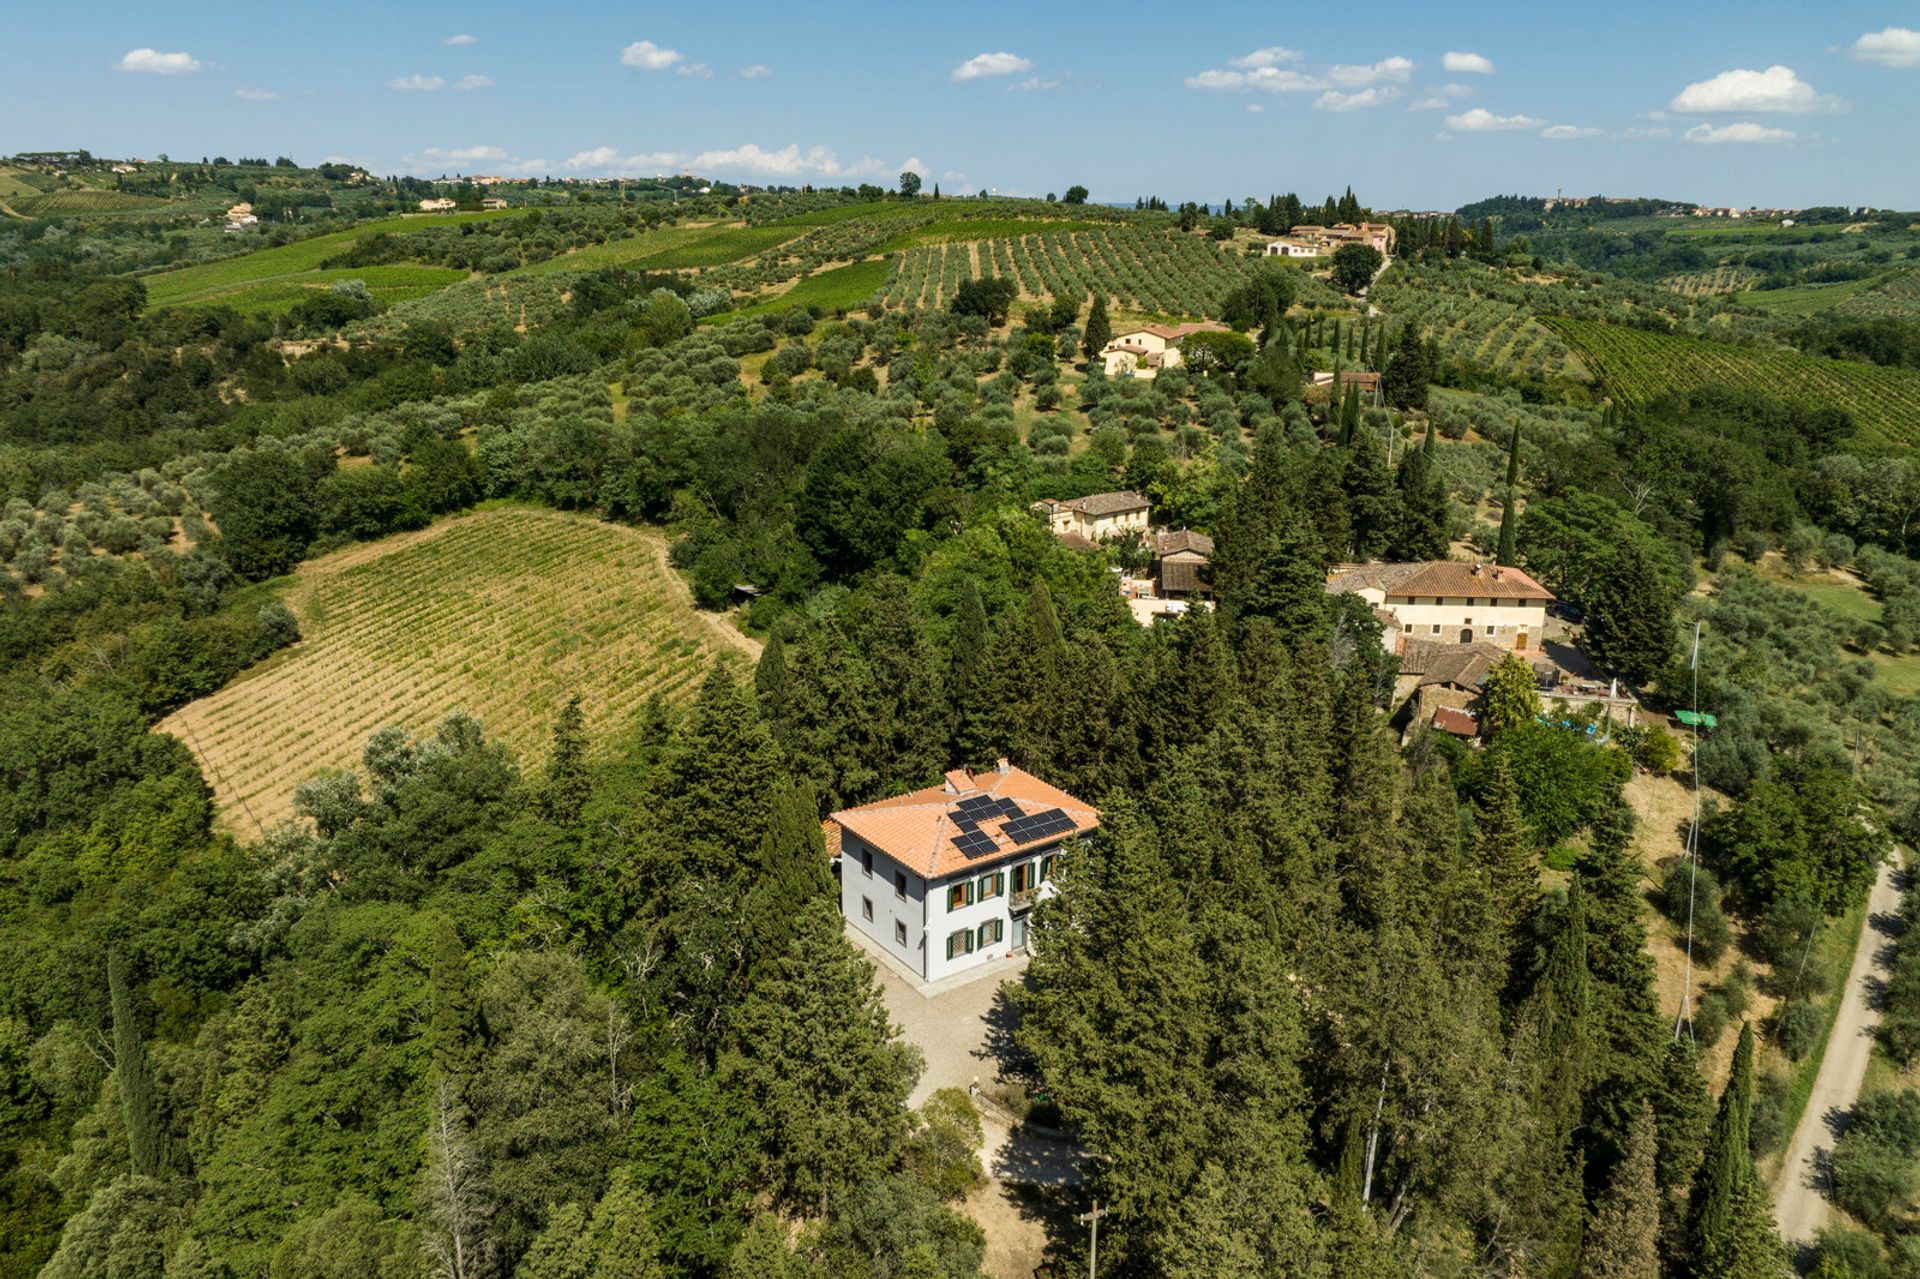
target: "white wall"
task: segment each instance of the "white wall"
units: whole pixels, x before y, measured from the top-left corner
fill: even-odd
[[[924,977],[928,976],[924,916],[927,894],[927,882],[877,850],[872,850],[873,869],[870,875],[864,868],[861,853],[869,847],[850,831],[842,830],[841,897],[844,918],[892,955]],[[906,876],[906,893],[904,898],[897,894],[895,880],[896,871]],[[865,919],[862,899],[872,901],[873,920]],[[905,924],[906,940],[903,945],[898,939],[895,923]]]
[[[1057,854],[1057,844],[1007,862],[1003,862],[933,882],[928,895],[927,951],[929,980],[937,980],[1014,953],[1014,930],[1012,920],[1013,868],[1024,861],[1033,863],[1036,875],[1040,858]],[[947,909],[947,890],[953,885],[998,872],[1004,876],[1003,893],[951,911]],[[996,918],[1002,922],[1000,941],[947,960],[947,939],[952,933],[963,928],[971,929],[977,939],[980,924]],[[1051,882],[1039,886],[1039,896],[1052,895]]]
[[[1476,641],[1514,647],[1521,632],[1527,635],[1527,651],[1539,649],[1545,622],[1545,603],[1537,600],[1491,600],[1487,597],[1446,597],[1436,606],[1430,596],[1413,597],[1420,603],[1408,603],[1405,596],[1389,596],[1384,606],[1400,621],[1403,638],[1458,642],[1462,631],[1471,623]]]

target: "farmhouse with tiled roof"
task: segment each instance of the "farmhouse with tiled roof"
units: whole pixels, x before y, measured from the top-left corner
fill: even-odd
[[[1544,630],[1546,608],[1556,597],[1526,573],[1512,566],[1454,561],[1336,565],[1325,586],[1329,594],[1354,593],[1367,601],[1383,619],[1392,618],[1383,628],[1384,647],[1397,654],[1414,640],[1460,644],[1483,644],[1521,653],[1538,648]]]
[[[1003,760],[994,769],[973,773],[956,768],[939,785],[833,813],[825,824],[828,846],[839,858],[843,915],[877,948],[930,983],[1025,949],[1029,913],[1050,880],[1060,841],[1098,828],[1098,810]]]

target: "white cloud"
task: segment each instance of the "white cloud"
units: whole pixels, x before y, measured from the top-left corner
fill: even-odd
[[[714,72],[710,66],[702,62],[696,62],[675,67],[676,74],[686,77],[702,79],[712,79]]]
[[[1797,135],[1788,130],[1760,125],[1755,122],[1747,121],[1718,126],[1701,123],[1688,130],[1683,136],[1685,141],[1708,144],[1732,143],[1757,144],[1793,141]]]
[[[137,48],[127,52],[116,66],[119,71],[172,76],[196,73],[204,68],[206,64],[193,58],[188,52],[160,52],[150,48]]]
[[[619,60],[624,65],[650,71],[664,70],[681,61],[683,56],[677,51],[659,46],[648,40],[641,40],[630,44],[623,49]]]
[[[1491,60],[1478,53],[1449,51],[1443,55],[1442,64],[1447,73],[1494,75],[1495,68]]]
[[[1184,78],[1188,88],[1210,92],[1246,92],[1256,90],[1269,93],[1312,92],[1325,95],[1334,90],[1355,90],[1378,84],[1402,84],[1409,79],[1415,63],[1397,55],[1369,65],[1338,64],[1315,71],[1279,68],[1268,62],[1253,61],[1273,51],[1263,49],[1232,62],[1245,69],[1209,69]],[[1338,93],[1333,100],[1339,101],[1359,95]],[[1392,95],[1380,95],[1377,100],[1385,101]],[[1353,109],[1329,105],[1326,109]],[[1374,105],[1371,100],[1358,105]]]
[[[1063,82],[1059,79],[1043,79],[1039,77],[1030,77],[1026,79],[1009,85],[1008,92],[1043,92],[1058,89]]]
[[[235,90],[233,96],[239,100],[261,102],[282,100],[284,95],[276,91],[262,89],[240,88]]]
[[[749,142],[737,147],[690,153],[677,151],[625,154],[615,147],[603,146],[580,151],[563,162],[565,169],[611,175],[660,172],[687,167],[701,174],[726,173],[785,179],[814,177],[857,178],[892,176],[906,167],[925,172],[927,167],[915,156],[898,165],[889,165],[868,154],[852,161],[842,161],[832,149],[820,145],[804,149],[796,145],[770,150]]]
[[[1838,108],[1838,101],[1819,94],[1790,68],[1777,64],[1762,71],[1736,69],[1723,72],[1707,80],[1687,85],[1669,104],[1675,112],[1698,114],[1732,112],[1807,113]]]
[[[1408,110],[1427,110],[1444,109],[1452,105],[1456,99],[1472,96],[1477,91],[1470,87],[1455,83],[1447,83],[1429,91],[1410,105]]]
[[[508,152],[498,146],[488,145],[478,145],[469,147],[446,149],[429,147],[420,152],[421,158],[454,163],[466,163],[480,161],[500,161],[508,158]]]
[[[749,79],[767,78],[772,75],[770,68],[763,64],[756,64],[743,68],[737,73],[740,78]]]
[[[1920,30],[1890,26],[1879,32],[1862,34],[1850,47],[1851,56],[1859,60],[1897,68],[1912,68],[1920,65]]]
[[[1229,59],[1230,66],[1246,69],[1271,67],[1283,62],[1301,61],[1304,56],[1301,52],[1280,46],[1272,46],[1259,49],[1241,57]]]
[[[1250,114],[1261,114],[1265,110],[1261,103],[1249,103],[1246,107],[1246,112]]]
[[[489,76],[473,74],[466,76],[455,82],[452,87],[457,90],[470,91],[493,87],[495,83]]]
[[[469,34],[455,34],[444,39],[441,43],[447,46],[469,46],[477,43],[477,37]]]
[[[1541,137],[1553,140],[1566,140],[1585,139],[1603,136],[1605,131],[1601,128],[1566,125],[1555,125],[1542,129]]]
[[[425,92],[438,91],[446,86],[443,77],[414,75],[387,81],[385,86],[391,90],[402,92]]]
[[[1474,108],[1463,113],[1446,117],[1446,123],[1449,129],[1467,132],[1484,132],[1541,128],[1545,122],[1541,119],[1518,114],[1507,116],[1496,115],[1484,108]]]
[[[1402,83],[1408,81],[1415,64],[1405,57],[1392,56],[1370,65],[1335,65],[1327,69],[1326,78],[1335,85],[1346,88],[1356,88],[1383,82]]]
[[[1376,87],[1349,93],[1332,90],[1323,93],[1312,103],[1315,109],[1336,112],[1348,112],[1378,106],[1397,99],[1400,95],[1398,89],[1390,87]]]
[[[1663,126],[1648,128],[1630,128],[1623,131],[1619,136],[1626,139],[1665,138],[1671,136],[1671,129]]]
[[[950,77],[953,82],[963,82],[985,77],[1009,75],[1030,70],[1033,64],[1029,58],[1003,51],[979,54],[954,68]]]

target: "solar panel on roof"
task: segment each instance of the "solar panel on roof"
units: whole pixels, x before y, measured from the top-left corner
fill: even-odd
[[[954,841],[955,847],[965,856],[969,858],[977,857],[992,851],[997,847],[992,837],[983,832],[975,831],[961,836]]]
[[[1002,833],[1017,844],[1024,844],[1072,829],[1075,825],[1074,820],[1062,811],[1056,808],[1029,815],[1007,823],[1002,828]]]
[[[1001,801],[996,797],[985,795],[975,795],[962,799],[955,804],[954,809],[956,813],[972,815],[979,810],[995,809]]]

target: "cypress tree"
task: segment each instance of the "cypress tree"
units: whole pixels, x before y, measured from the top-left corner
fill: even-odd
[[[1397,471],[1396,484],[1400,499],[1400,510],[1390,554],[1400,560],[1433,560],[1445,558],[1449,545],[1448,529],[1450,512],[1448,491],[1437,470],[1434,426],[1430,418],[1425,440],[1421,448],[1408,450]]]
[[[166,1163],[166,1133],[151,1069],[140,1032],[122,958],[116,949],[108,954],[108,973],[113,1032],[115,1080],[121,1101],[133,1172],[144,1177],[160,1177]]]
[[[1557,1146],[1564,1143],[1579,1124],[1591,1055],[1590,1017],[1592,1001],[1584,895],[1577,880],[1571,885],[1560,927],[1549,948],[1546,962],[1523,1013],[1535,1023],[1542,1072],[1539,1099],[1540,1113]]]
[[[1743,1023],[1729,1078],[1709,1135],[1705,1154],[1694,1182],[1687,1216],[1688,1257],[1694,1279],[1757,1279],[1779,1275],[1786,1262],[1764,1189],[1753,1166],[1750,1139],[1754,1038],[1751,1023]]]
[[[1432,370],[1427,347],[1414,325],[1407,323],[1402,329],[1393,354],[1387,363],[1382,375],[1382,392],[1390,406],[1402,409],[1426,409]]]
[[[1597,662],[1636,682],[1644,682],[1660,670],[1670,658],[1675,648],[1674,594],[1644,541],[1635,537],[1617,545],[1601,563],[1588,599],[1589,620],[1584,645]]]
[[[477,992],[467,952],[452,921],[442,919],[435,929],[430,972],[431,1007],[429,1025],[432,1066],[439,1076],[452,1084],[458,1095],[478,1065],[481,1049],[479,1033]]]
[[[1517,424],[1513,429],[1508,462],[1496,560],[1499,565],[1517,565],[1516,528],[1516,507],[1519,460],[1520,431]]]
[[[777,739],[785,746],[791,726],[790,721],[792,697],[791,679],[786,662],[784,640],[777,629],[766,643],[755,669],[754,688],[762,716]]]
[[[553,731],[547,771],[540,795],[540,807],[547,820],[557,825],[569,826],[576,824],[591,793],[591,780],[586,761],[587,742],[580,694],[575,692],[557,718]]]
[[[1096,358],[1113,337],[1108,313],[1105,293],[1094,295],[1083,332],[1082,352],[1090,360]]]
[[[978,584],[970,577],[965,583],[956,619],[946,685],[951,739],[949,761],[965,764],[986,762],[990,757],[993,708],[990,704],[993,693],[989,653],[992,636]]]
[[[1657,1139],[1655,1175],[1663,1193],[1686,1186],[1697,1166],[1714,1104],[1700,1068],[1700,1053],[1692,1038],[1684,1035],[1667,1043],[1648,1096],[1655,1110]],[[1673,1195],[1662,1206],[1669,1218],[1669,1233],[1678,1233],[1680,1215]]]
[[[1539,877],[1520,812],[1518,788],[1504,753],[1495,750],[1482,795],[1475,801],[1476,857],[1484,874],[1501,932],[1511,942],[1533,914],[1539,895]]]
[[[1655,1176],[1655,1121],[1652,1106],[1644,1100],[1629,1126],[1623,1154],[1595,1210],[1584,1241],[1578,1279],[1659,1279],[1658,1238],[1660,1222],[1660,1198]]]

